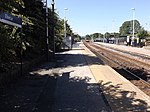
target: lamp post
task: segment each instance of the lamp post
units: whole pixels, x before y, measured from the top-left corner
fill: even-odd
[[[64,39],[66,39],[66,10],[69,10],[66,8],[64,8]]]
[[[48,35],[49,37],[48,30],[48,9],[47,0],[43,0],[44,5],[45,3],[46,15],[46,58],[48,62],[49,60],[49,42]]]
[[[133,12],[133,18],[132,31],[132,45],[134,40],[135,36],[134,38],[135,28],[135,22],[134,24],[135,20],[134,22],[135,16],[135,8],[131,8]]]
[[[115,39],[115,21],[113,19],[112,24],[112,31]]]
[[[55,5],[54,0],[52,0],[52,4],[51,2],[52,8],[52,33],[53,45],[53,59],[55,56],[55,35],[54,30],[55,26],[54,21],[54,3]]]
[[[104,44],[105,41],[105,37],[106,27],[104,25],[103,29],[104,29],[103,41]]]

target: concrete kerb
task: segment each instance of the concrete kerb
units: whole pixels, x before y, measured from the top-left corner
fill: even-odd
[[[103,89],[100,85],[100,80],[97,80],[97,79],[94,74],[92,68],[93,70],[93,66],[90,65],[90,62],[93,61],[88,58],[84,56],[84,58],[86,62],[87,63],[90,70],[95,80],[99,86],[99,92],[100,92],[103,99],[105,103],[108,108],[108,109],[110,112],[114,112],[109,104],[109,103],[106,97],[105,96],[104,92],[103,94]],[[82,50],[82,54],[84,54],[88,55],[87,52],[83,51]],[[94,56],[96,55],[91,55]],[[88,50],[87,48],[86,50]],[[96,67],[95,65],[94,67]]]

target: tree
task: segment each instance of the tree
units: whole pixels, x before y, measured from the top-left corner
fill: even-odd
[[[91,36],[90,35],[86,35],[85,38],[85,39],[90,40],[91,40]]]
[[[118,33],[114,33],[114,37],[117,38],[121,35]]]
[[[110,38],[111,34],[108,32],[105,33],[105,38],[108,38],[106,39]]]
[[[144,39],[148,36],[148,32],[145,30],[143,29],[145,28],[141,28],[138,33],[137,35],[140,39]]]
[[[0,44],[1,48],[0,49],[0,61],[8,62],[14,60],[14,59],[16,55],[15,48],[16,50],[16,43],[19,43],[20,39],[19,37],[18,39],[19,33],[20,35],[19,30],[19,28],[12,26],[6,24],[0,23],[1,24],[0,27],[0,40],[2,40]],[[19,10],[20,9],[23,7],[22,1],[20,0],[2,0],[0,3],[0,10],[3,14],[3,12],[7,12],[15,16],[20,17]]]
[[[92,33],[94,34],[86,35],[86,37],[87,37],[91,39],[91,38],[94,39],[99,38],[103,38],[103,34],[99,33]]]
[[[55,31],[54,29],[55,33],[55,41],[56,51],[58,51],[61,47],[64,36],[64,21],[60,19],[59,18],[57,14],[55,12],[55,23],[54,21],[55,25]],[[51,41],[52,39],[51,40],[50,38],[50,42],[52,42],[54,41]],[[51,44],[53,43],[51,43],[49,43]]]
[[[81,36],[79,34],[75,34],[73,33],[72,37],[73,35],[73,41],[75,42],[79,42],[81,40]]]
[[[67,24],[66,25],[67,35],[70,36],[72,35],[72,30],[69,24],[66,22]]]
[[[94,39],[99,38],[99,33],[93,33],[95,34],[91,34],[91,35],[93,38]]]
[[[130,21],[125,21],[120,28],[120,32],[119,30],[121,36],[126,36],[132,34],[133,29],[132,25],[133,27],[133,21],[132,20]],[[138,20],[134,20],[134,22],[135,34],[137,34],[141,28],[140,24]]]
[[[103,38],[103,34],[99,33],[99,37],[102,38]]]
[[[20,56],[20,52],[21,46],[23,49],[23,59],[27,61],[27,60],[35,58],[40,55],[44,54],[46,50],[46,18],[45,14],[46,12],[44,7],[43,0],[1,0],[0,3],[0,13],[3,12],[7,12],[14,16],[21,17],[22,19],[22,33],[20,33],[20,28],[19,28],[1,23],[0,24],[0,71],[3,70],[2,64],[4,63],[8,63],[12,61],[19,61]],[[56,50],[61,48],[61,44],[63,39],[62,33],[63,34],[64,26],[63,28],[64,23],[63,22],[55,12],[54,17],[54,21],[55,31],[54,29],[55,35],[55,42]],[[52,28],[53,24],[52,19],[52,13],[51,9],[47,9],[49,10],[48,22],[49,24],[48,29],[49,27],[49,43],[50,49],[53,49]],[[67,24],[67,35],[72,35],[72,29],[71,29],[69,24]],[[23,39],[22,45],[20,35],[22,36],[22,41]]]

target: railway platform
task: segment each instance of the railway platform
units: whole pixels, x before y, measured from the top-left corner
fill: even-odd
[[[141,48],[129,46],[121,45],[113,44],[98,42],[94,42],[101,45],[106,46],[117,49],[125,51],[131,53],[129,52],[143,55],[150,57],[150,49]]]
[[[57,62],[53,64],[47,63],[36,69],[35,69],[28,74],[27,73],[26,77],[21,80],[10,89],[4,92],[5,94],[0,95],[1,100],[0,103],[0,110],[4,110],[4,112],[10,112],[14,111],[23,112],[128,112],[132,111],[141,112],[145,112],[150,111],[150,97],[148,96],[127,80],[110,67],[106,65],[84,46],[82,42],[77,44],[72,48],[74,49],[63,52],[57,53],[55,58]]]
[[[90,51],[82,44],[84,43],[78,43],[80,47],[73,48],[73,50],[65,52],[66,57],[59,61],[64,67],[64,68],[59,71],[59,74],[62,74],[63,80],[62,78],[58,79],[57,85],[55,93],[55,97],[56,101],[53,108],[55,112],[59,111],[72,112],[76,111],[87,112],[97,112],[106,111],[123,112],[136,111],[143,112],[150,111],[150,97],[148,96],[129,81],[122,76],[110,67],[106,65],[105,65]],[[67,75],[66,79],[65,75]]]
[[[52,108],[52,112],[111,112],[111,109],[109,105],[102,92],[100,92],[100,90],[99,85],[95,79],[87,62],[86,61],[86,57],[88,57],[85,53],[84,55],[84,47],[82,43],[78,43],[80,44],[75,45],[72,50],[57,54],[57,64],[58,62],[57,70],[54,70],[55,74],[59,74],[57,82],[55,91],[54,98],[55,99],[54,104]],[[89,57],[91,58],[97,59],[94,57]],[[91,64],[93,63],[92,61]]]

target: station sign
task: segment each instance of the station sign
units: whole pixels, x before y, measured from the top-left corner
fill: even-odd
[[[0,22],[11,25],[16,26],[21,28],[22,26],[22,22],[21,18],[19,18],[10,14],[6,12],[2,13],[0,15]]]

